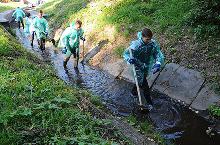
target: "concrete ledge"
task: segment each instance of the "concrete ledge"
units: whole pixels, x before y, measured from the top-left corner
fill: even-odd
[[[100,53],[101,48],[106,44],[108,43],[108,40],[104,40],[100,41],[98,45],[94,48],[90,50],[89,51],[85,56],[83,60],[83,62],[87,63],[90,59],[94,57],[99,51]]]
[[[220,96],[217,96],[213,91],[209,90],[208,86],[204,86],[200,92],[199,93],[195,100],[192,102],[191,107],[192,108],[196,109],[197,110],[204,110],[208,109],[209,106],[220,102]]]
[[[163,92],[167,95],[174,99],[183,101],[184,102],[189,105],[193,101],[203,84],[205,80],[201,75],[199,72],[189,69],[187,69],[183,67],[179,67],[174,73],[173,71],[173,75],[169,77],[167,84],[168,85]],[[165,83],[163,82],[158,82],[161,83]]]
[[[120,76],[122,72],[123,72],[125,67],[126,67],[126,65],[123,60],[120,60],[114,63],[109,63],[104,65],[103,70],[106,71],[113,76],[116,77]]]

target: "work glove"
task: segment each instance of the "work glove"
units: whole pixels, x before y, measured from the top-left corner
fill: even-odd
[[[140,69],[142,71],[146,70],[148,67],[146,64],[146,63],[141,64],[143,65],[137,65]]]
[[[48,37],[48,32],[45,32],[45,36]]]
[[[154,74],[160,71],[160,69],[161,65],[159,64],[155,64],[152,69],[153,74]]]
[[[61,50],[63,54],[66,54],[67,52],[67,48],[65,47]]]
[[[128,62],[131,64],[135,64],[137,60],[135,58],[131,58],[127,60],[129,61]]]
[[[83,41],[86,41],[84,37],[79,38]]]

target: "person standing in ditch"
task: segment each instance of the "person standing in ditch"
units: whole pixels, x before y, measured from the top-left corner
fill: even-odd
[[[150,90],[147,79],[147,76],[151,74],[152,73],[154,74],[160,71],[161,65],[163,65],[164,61],[164,56],[161,51],[160,48],[159,44],[153,39],[152,40],[153,35],[152,31],[148,28],[144,28],[141,32],[138,32],[137,36],[137,40],[131,42],[130,46],[125,50],[123,56],[126,61],[130,64],[134,64],[137,75],[138,84],[139,84],[144,93],[144,96],[148,104],[148,107],[152,109],[153,102],[152,101],[150,94]],[[135,85],[132,90],[132,95],[137,95],[137,89]],[[132,58],[129,52],[130,48],[133,56]]]
[[[43,12],[41,9],[38,15],[38,17],[36,17],[33,23],[34,28],[38,43],[39,48],[43,51],[44,49],[45,51],[45,47],[46,37],[47,39],[49,29],[47,20],[43,17]],[[32,44],[33,46],[33,43]]]
[[[26,37],[30,38],[30,28],[32,20],[31,17],[30,13],[27,13],[26,16],[25,21],[25,25],[24,32]]]
[[[71,23],[70,26],[71,27],[66,28],[66,29],[63,33],[61,37],[59,42],[58,47],[63,48],[62,51],[63,54],[65,54],[65,57],[63,63],[64,69],[68,68],[67,67],[67,63],[72,55],[74,56],[74,68],[78,68],[79,55],[79,51],[80,39],[84,41],[85,41],[85,38],[83,36],[84,32],[82,28],[82,22],[80,20],[76,20],[76,21]]]
[[[34,25],[35,19],[36,21],[37,16],[32,16],[31,21],[30,28],[29,29],[30,33],[31,45],[32,49],[33,48],[34,40],[34,36],[36,35]]]
[[[12,17],[16,19],[14,20],[18,23],[18,27],[20,30],[20,24],[21,26],[21,23],[24,30],[24,25],[23,18],[26,16],[23,10],[19,7],[18,6],[14,12],[13,11]]]

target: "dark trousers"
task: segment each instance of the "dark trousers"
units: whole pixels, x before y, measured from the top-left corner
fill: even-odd
[[[20,30],[20,24],[21,26],[21,23],[24,30],[24,25],[23,20],[22,18],[19,22],[18,20],[18,27]]]
[[[72,53],[74,58],[76,62],[76,65],[75,63],[74,67],[78,67],[79,59],[79,52],[75,49]]]
[[[76,52],[76,49],[73,53],[74,58],[78,58],[77,59],[79,58],[79,54],[80,53]]]
[[[45,44],[46,40],[43,38],[39,39],[38,40],[38,45],[39,47],[42,51],[45,50]]]
[[[31,35],[31,46],[33,47],[34,38],[35,32],[33,31]]]
[[[148,75],[144,75],[144,79],[142,83],[143,84],[139,84],[140,89],[143,91],[143,94],[148,104],[154,105],[153,104],[150,94],[151,96],[151,92],[147,79],[146,80],[147,76]],[[138,95],[137,90],[137,89],[136,85],[135,85],[132,90],[132,94],[134,95]]]

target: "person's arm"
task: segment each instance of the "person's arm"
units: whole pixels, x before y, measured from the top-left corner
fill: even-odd
[[[129,47],[125,50],[123,56],[124,60],[130,63],[130,64],[134,64],[134,63],[138,61],[136,60],[138,59],[134,58],[134,54],[136,50],[136,45],[137,45],[134,40]],[[129,49],[131,49],[133,56],[130,55],[130,53]]]
[[[84,30],[81,30],[80,37],[81,40],[84,41],[85,41],[85,37],[83,37],[84,33]]]
[[[158,64],[163,65],[164,63],[164,56],[162,52],[161,51],[159,44],[155,41],[154,44],[154,49],[153,56],[155,60],[155,63]]]
[[[128,62],[131,58],[130,54],[129,49],[131,49],[130,45],[124,52],[123,55],[124,60]]]
[[[26,15],[22,9],[22,13],[23,19]]]
[[[159,44],[155,41],[154,43],[154,47],[153,56],[155,60],[155,63],[152,69],[153,74],[154,74],[160,71],[161,67],[162,64],[163,66],[164,62],[164,56],[160,49],[160,48]]]
[[[13,18],[15,18],[16,12],[16,10],[15,10],[12,15]]]
[[[69,38],[70,40],[70,33],[68,33],[63,37],[64,41],[64,44],[67,49],[70,49]]]
[[[35,29],[38,29],[37,22],[37,18],[34,18],[33,23],[33,25]]]
[[[44,25],[45,23],[46,33],[49,33],[49,26],[47,20],[45,20],[45,21]]]

